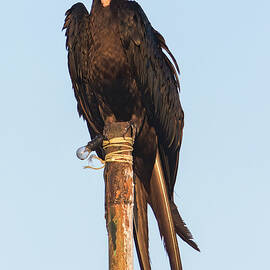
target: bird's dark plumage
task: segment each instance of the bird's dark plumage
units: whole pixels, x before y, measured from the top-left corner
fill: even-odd
[[[68,65],[71,79],[78,105],[78,112],[86,120],[91,137],[102,134],[105,123],[116,121],[132,121],[137,128],[133,155],[134,159],[135,205],[134,214],[134,236],[141,269],[146,270],[150,269],[148,246],[147,203],[151,205],[157,219],[161,235],[164,239],[165,246],[170,259],[171,269],[176,270],[181,269],[181,262],[175,233],[198,251],[197,245],[192,241],[192,236],[182,219],[173,200],[173,192],[176,178],[184,121],[184,115],[179,98],[179,83],[177,73],[179,69],[161,34],[152,27],[141,7],[135,1],[119,0],[112,0],[107,7],[103,7],[101,0],[93,0],[92,8],[90,14],[82,3],[75,4],[66,13],[66,17],[63,29],[66,29],[66,44],[68,51]],[[105,158],[102,148],[96,151],[100,157]],[[173,61],[173,64],[162,51],[166,50]]]

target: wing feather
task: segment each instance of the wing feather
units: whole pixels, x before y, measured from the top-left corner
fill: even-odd
[[[134,1],[125,1],[118,10],[118,14],[120,23],[119,30],[122,42],[126,50],[127,57],[130,62],[130,66],[134,67],[134,74],[138,87],[142,91],[143,101],[147,111],[147,115],[155,129],[158,139],[158,151],[157,158],[159,158],[162,165],[162,169],[167,187],[167,195],[160,191],[161,197],[157,203],[156,192],[162,189],[158,183],[162,182],[155,173],[157,167],[154,167],[151,183],[154,187],[155,193],[150,203],[156,215],[160,227],[161,233],[164,237],[166,247],[171,261],[171,265],[176,266],[172,269],[179,269],[176,265],[180,265],[177,253],[177,244],[172,244],[175,232],[185,241],[195,249],[199,250],[196,244],[192,239],[192,236],[181,217],[173,201],[173,192],[178,168],[179,154],[182,138],[184,123],[184,113],[182,109],[179,97],[179,93],[180,87],[178,78],[179,68],[175,59],[168,48],[162,35],[152,27],[141,7]],[[167,196],[171,206],[162,212],[160,208],[164,203],[165,197]],[[168,219],[173,220],[174,228],[163,226],[163,222],[168,222]],[[172,63],[163,51],[164,49],[172,59]]]
[[[158,32],[154,30],[140,6],[135,1],[122,2],[121,8],[118,8],[118,15],[120,22],[119,30],[122,42],[126,50],[127,57],[130,62],[130,66],[134,66],[134,74],[139,88],[143,94],[143,101],[146,108],[148,116],[157,133],[159,142],[162,146],[164,151],[161,151],[161,159],[163,163],[167,162],[169,171],[164,171],[170,197],[171,199],[175,182],[178,165],[178,156],[182,138],[183,121],[184,115],[180,102],[179,95],[179,83],[177,73],[179,69],[175,59],[169,50],[162,35]],[[166,51],[174,63],[174,66],[165,54],[162,49]]]
[[[85,6],[81,3],[77,3],[70,8],[66,13],[66,16],[63,28],[66,30],[66,45],[68,52],[68,65],[75,96],[78,102],[77,106],[80,117],[82,115],[86,121],[92,138],[93,137],[101,132],[102,135],[103,125],[104,125],[97,106],[97,102],[94,93],[89,86],[89,73],[90,59],[89,54],[92,41],[90,25],[90,16]]]

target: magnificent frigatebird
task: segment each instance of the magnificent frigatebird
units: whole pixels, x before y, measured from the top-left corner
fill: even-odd
[[[186,242],[195,249],[199,250],[190,232],[183,221],[174,202],[173,195],[177,172],[184,122],[184,116],[179,97],[178,65],[168,48],[162,35],[152,27],[143,10],[137,2],[125,0],[93,0],[90,15],[82,3],[75,4],[67,11],[63,29],[66,29],[66,45],[68,52],[68,67],[77,103],[78,112],[86,121],[92,139],[102,135],[104,127],[107,123],[115,121],[125,121],[136,127],[136,134],[133,154],[134,162],[135,201],[134,214],[134,238],[141,269],[146,270],[151,270],[148,248],[148,233],[147,202],[152,208],[159,226],[160,233],[163,238],[172,270],[178,270],[182,269],[176,233]],[[99,157],[104,158],[104,151],[100,146],[96,151]],[[164,50],[168,53],[172,61],[165,55]]]

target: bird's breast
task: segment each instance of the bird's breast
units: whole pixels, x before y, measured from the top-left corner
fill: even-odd
[[[100,15],[93,19],[91,27],[91,31],[92,41],[90,52],[90,56],[92,75],[92,80],[102,80],[106,84],[111,83],[115,80],[119,80],[119,77],[123,77],[127,71],[128,68],[126,56],[121,42],[120,36],[118,32],[118,25],[116,19],[112,15],[109,10],[110,9],[105,8]]]
[[[104,16],[103,20],[91,26],[92,30],[91,34],[93,40],[90,51],[90,78],[91,88],[98,97],[101,107],[106,105],[106,111],[110,110],[109,114],[113,114],[120,120],[124,120],[129,119],[134,112],[138,107],[138,101],[136,89],[136,84],[130,70],[127,58],[118,33],[117,24],[109,17]]]

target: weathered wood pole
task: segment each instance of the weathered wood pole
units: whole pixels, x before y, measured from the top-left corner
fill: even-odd
[[[124,157],[121,162],[121,158],[116,161],[107,161],[104,172],[105,188],[105,209],[106,225],[108,233],[109,247],[109,270],[133,270],[133,217],[134,195],[133,172],[132,162],[126,162]],[[105,125],[104,134],[109,141],[116,138],[123,138],[131,137],[131,128],[127,130],[128,122],[118,122]],[[125,142],[113,143],[108,147],[104,148],[106,155],[116,151],[122,155],[130,156],[126,159],[132,159],[132,150],[129,143]],[[119,150],[125,150],[122,152]]]

